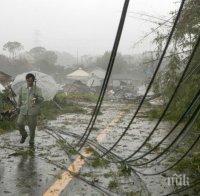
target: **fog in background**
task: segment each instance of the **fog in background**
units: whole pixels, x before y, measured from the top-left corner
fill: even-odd
[[[76,55],[78,49],[79,54],[97,55],[102,54],[107,50],[111,50],[117,29],[120,16],[124,1],[122,0],[13,0],[0,0],[0,22],[1,26],[0,37],[0,52],[4,53],[2,48],[5,43],[9,41],[17,41],[23,44],[25,50],[29,50],[36,46],[42,46],[51,50],[64,51],[71,53],[72,55]],[[179,7],[179,2],[172,0],[132,0],[130,3],[129,10],[120,44],[119,51],[124,54],[129,54],[140,53],[148,50],[152,50],[154,46],[151,43],[153,36],[150,37],[133,49],[132,45],[147,33],[151,31],[151,28],[157,27],[157,24],[138,19],[143,17],[130,12],[136,12],[149,14],[167,19],[171,18],[170,11],[175,10]]]

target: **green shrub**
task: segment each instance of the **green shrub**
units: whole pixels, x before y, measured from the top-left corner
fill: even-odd
[[[68,100],[79,101],[92,102],[96,102],[98,98],[98,96],[93,94],[87,93],[71,93],[66,96],[66,97]]]

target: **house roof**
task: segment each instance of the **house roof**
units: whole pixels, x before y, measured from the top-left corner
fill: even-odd
[[[0,93],[5,89],[3,85],[0,83]]]
[[[111,79],[114,80],[130,80],[134,81],[138,80],[136,81],[144,80],[145,76],[144,77],[144,73],[137,71],[138,72],[123,73],[115,74],[111,74]]]
[[[111,79],[116,80],[133,80],[134,78],[134,76],[130,74],[112,74],[111,77]]]
[[[77,70],[67,75],[69,77],[88,77],[89,75],[89,73],[88,73],[81,68],[78,68]]]
[[[3,85],[9,82],[11,82],[12,78],[11,76],[1,71],[0,72],[0,83],[4,84]]]
[[[11,78],[11,76],[1,71],[0,72],[0,76],[3,77],[1,76]]]

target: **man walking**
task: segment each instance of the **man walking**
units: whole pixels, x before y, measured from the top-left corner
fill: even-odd
[[[18,104],[19,109],[20,107],[20,112],[18,118],[17,123],[20,133],[22,137],[21,138],[20,143],[24,143],[28,135],[25,129],[25,125],[28,125],[30,132],[30,138],[29,143],[30,147],[34,147],[35,129],[36,129],[37,121],[37,117],[40,111],[41,104],[43,101],[42,93],[40,88],[36,86],[36,82],[34,85],[35,77],[33,74],[30,73],[26,75],[26,80],[27,84],[28,85],[21,87],[19,95]]]

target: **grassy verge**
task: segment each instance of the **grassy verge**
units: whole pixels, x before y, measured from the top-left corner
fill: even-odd
[[[81,93],[83,94],[79,93],[71,93],[66,96],[66,97],[68,100],[77,101],[93,102],[96,102],[98,98],[98,96],[93,94],[87,93]]]
[[[16,121],[13,121],[4,120],[0,121],[0,134],[5,133],[5,132],[10,130],[15,129],[16,125]]]
[[[48,101],[44,103],[41,108],[41,114],[39,119],[41,120],[43,119],[52,120],[54,119],[59,115],[67,113],[85,113],[85,111],[81,106],[77,105],[64,103],[65,104],[59,104],[60,107],[61,105],[61,109],[58,107],[57,106],[55,102],[51,101]]]
[[[41,109],[41,115],[39,115],[38,121],[39,121],[38,123],[42,122],[44,120],[51,120],[56,119],[57,116],[62,114],[69,113],[84,113],[86,112],[80,105],[72,103],[69,102],[67,96],[64,94],[57,94],[55,98],[55,102],[53,101],[46,101],[42,104]],[[0,134],[10,130],[16,129],[16,119],[12,121],[4,120],[0,121]],[[57,106],[56,104],[57,102]]]
[[[189,155],[184,158],[177,166],[173,168],[173,171],[177,173],[183,174],[183,173],[188,175],[190,179],[190,182],[195,181],[195,180],[200,178],[200,142],[198,142],[198,143],[189,154]],[[188,137],[185,142],[185,144],[183,140],[183,142],[179,148],[175,150],[176,153],[181,155],[181,154],[185,153],[188,149],[193,143],[194,141],[200,133],[199,131],[200,129],[200,117],[199,117],[194,124],[191,130],[190,129],[191,138],[194,138],[189,140]],[[182,112],[183,108],[179,110],[169,111],[165,117],[164,120],[168,120],[176,122]],[[150,119],[159,118],[164,108],[160,107],[155,107],[148,112],[148,116]],[[171,161],[169,158],[169,162],[173,163],[177,160],[174,156]],[[191,110],[187,115],[185,119],[185,121],[189,120],[187,119],[191,114]],[[193,191],[193,190],[194,189],[190,190]]]

